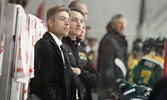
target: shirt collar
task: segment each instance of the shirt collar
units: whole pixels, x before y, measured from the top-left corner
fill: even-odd
[[[58,38],[57,37],[57,36],[50,32],[50,33],[55,41],[58,45],[60,47],[62,45],[62,41]]]

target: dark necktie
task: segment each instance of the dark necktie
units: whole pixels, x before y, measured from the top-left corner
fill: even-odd
[[[64,65],[65,65],[65,61],[66,63],[65,58],[65,54],[63,45],[60,46],[61,50],[60,49],[63,60]]]

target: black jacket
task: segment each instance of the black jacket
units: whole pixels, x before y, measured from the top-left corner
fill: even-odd
[[[126,67],[127,63],[127,41],[124,36],[117,32],[113,30],[112,31],[106,34],[105,35],[102,39],[99,46],[98,55],[98,59],[97,68],[100,76],[99,81],[98,88],[103,89],[107,89],[103,91],[105,91],[108,92],[107,88],[113,88],[113,92],[114,90],[115,84],[114,84],[118,78],[124,79],[124,78],[123,74],[121,70],[115,63],[115,59],[118,58],[125,64]],[[105,94],[107,94],[106,92]],[[111,93],[107,93],[109,94]]]
[[[81,41],[78,39],[78,37],[76,41],[72,41],[69,37],[66,37],[62,40],[65,45],[66,45],[67,49],[66,48],[66,53],[69,57],[69,61],[70,61],[72,67],[76,67],[81,69],[81,75],[77,76],[79,75],[74,74],[74,76],[76,83],[76,88],[79,88],[79,94],[80,100],[91,100],[91,98],[90,89],[95,88],[96,88],[98,79],[98,75],[96,71],[92,66],[88,57],[88,55],[85,49],[79,45],[77,44]]]
[[[63,61],[60,50],[57,44],[49,32],[46,32],[43,37],[43,38],[38,41],[37,42],[35,46],[35,76],[32,80],[31,78],[30,84],[31,94],[35,94],[36,95],[43,100],[74,100],[75,98],[75,90],[73,85],[74,83],[72,75],[72,71],[70,67],[69,68],[70,64],[67,62],[67,60],[65,65],[63,65]],[[66,57],[64,54],[64,58],[66,59]]]

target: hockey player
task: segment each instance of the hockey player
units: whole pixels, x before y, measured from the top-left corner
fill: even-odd
[[[143,55],[142,49],[143,45],[143,41],[141,39],[137,38],[133,43],[133,47],[132,52],[129,57],[128,63],[128,67],[127,78],[128,82],[132,83],[132,78],[133,74],[132,76],[132,70],[133,70],[135,66],[139,61]]]
[[[164,59],[161,57],[156,55],[155,48],[157,48],[156,45],[156,43],[153,38],[149,38],[145,40],[143,47],[144,53],[147,54],[143,57],[142,58],[139,62],[135,67],[133,71],[133,82],[137,84],[144,85],[150,87],[152,87],[155,83],[161,79],[162,79],[163,71]]]
[[[160,56],[164,58],[164,54],[165,44],[166,38],[164,37],[158,37],[155,42],[156,48],[155,47],[156,55]]]

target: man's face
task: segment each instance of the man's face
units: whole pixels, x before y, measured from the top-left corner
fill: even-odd
[[[83,14],[83,15],[85,19],[86,21],[87,19],[88,10],[86,5],[81,3],[78,3],[77,6]]]
[[[124,17],[120,17],[122,18],[117,19],[115,23],[113,24],[112,25],[112,29],[116,30],[118,32],[123,35],[125,34],[126,26],[127,22],[125,18]]]
[[[51,31],[53,34],[57,34],[59,38],[60,37],[64,37],[68,36],[70,24],[69,21],[70,23],[70,18],[68,13],[64,11],[60,11],[62,12],[57,13],[55,17],[52,21],[50,25],[51,29]]]
[[[79,36],[81,33],[83,26],[85,22],[84,18],[83,18],[82,14],[76,11],[71,11],[70,18],[71,16],[70,27],[70,34],[75,36]]]
[[[81,31],[81,33],[78,37],[79,39],[84,40],[86,32],[86,29],[85,22]]]

